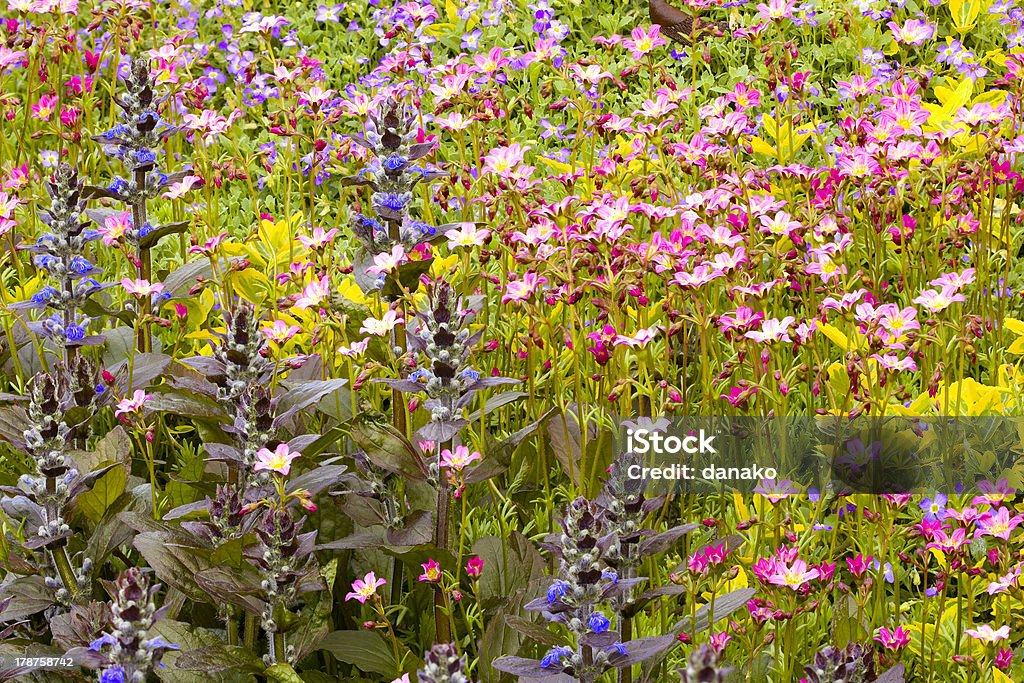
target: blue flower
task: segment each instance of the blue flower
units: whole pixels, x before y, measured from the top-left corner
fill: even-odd
[[[946,505],[948,498],[944,493],[938,493],[932,498],[924,499],[919,505],[920,509],[925,512],[924,518],[929,521],[940,521],[945,519],[946,515]]]
[[[374,199],[377,204],[392,211],[404,211],[406,203],[404,198],[400,195],[393,193],[380,193],[374,196]]]
[[[94,266],[90,261],[81,256],[77,256],[72,259],[69,267],[72,272],[80,274],[84,274],[93,270]]]
[[[53,286],[45,286],[31,297],[31,301],[36,304],[44,304],[52,299],[58,292]]]
[[[475,370],[471,368],[467,368],[460,373],[460,377],[463,379],[473,381],[478,381],[480,378],[480,372]]]
[[[67,327],[65,331],[65,336],[68,341],[81,341],[85,336],[85,331],[83,327],[76,324],[72,324]]]
[[[609,650],[615,650],[619,654],[624,656],[628,655],[628,651],[625,645],[621,642],[617,642],[612,644],[609,648]]]
[[[397,154],[392,154],[386,158],[383,163],[384,168],[389,171],[395,171],[399,169],[407,163],[407,159]]]
[[[603,579],[609,580],[614,584],[618,583],[619,578],[616,572],[606,569],[603,570],[601,575]]]
[[[137,163],[140,164],[153,163],[156,159],[156,155],[152,150],[146,149],[140,149],[135,152],[134,156]]]
[[[106,390],[106,388],[101,384],[99,384],[94,387],[94,392],[98,395],[103,394]]]
[[[100,683],[125,683],[125,677],[122,667],[118,666],[113,668],[104,670],[100,676]]]
[[[36,256],[35,261],[36,266],[41,269],[49,271],[51,268],[58,260],[55,256],[45,254]]]
[[[541,667],[548,668],[559,663],[562,658],[571,656],[573,654],[573,650],[566,646],[557,646],[548,651],[541,661]]]
[[[588,625],[593,632],[599,634],[608,631],[610,627],[610,621],[602,612],[593,612],[588,619]]]
[[[128,188],[128,182],[121,178],[115,178],[108,186],[107,190],[113,193],[120,194],[124,193]]]
[[[88,647],[89,651],[99,652],[104,645],[113,645],[117,642],[113,635],[104,632],[101,636],[92,642]]]
[[[557,580],[548,588],[547,597],[549,604],[552,604],[565,595],[568,588],[568,586],[563,580]]]
[[[153,226],[147,222],[140,227],[138,231],[138,236],[140,239],[145,237],[149,234],[154,230]]]

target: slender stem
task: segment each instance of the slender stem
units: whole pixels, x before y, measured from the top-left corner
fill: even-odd
[[[151,330],[148,319],[152,312],[152,305],[151,300],[149,296],[141,298],[139,317],[143,323],[138,326],[137,349],[141,352],[147,353],[152,351],[152,339]],[[140,279],[150,281],[152,274],[152,259],[150,247],[140,245],[138,255],[139,263],[138,270]],[[133,226],[138,231],[148,221],[146,199],[142,198],[131,206],[133,217]],[[134,172],[134,180],[137,191],[142,192],[146,189],[147,170],[137,169]]]

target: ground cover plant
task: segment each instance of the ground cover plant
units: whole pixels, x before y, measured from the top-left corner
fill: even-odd
[[[9,0],[0,12],[0,563],[0,680],[133,682],[547,681],[996,682],[1024,680],[1022,443],[1024,333],[1020,157],[1024,150],[1024,11],[1014,0],[682,1],[675,10],[601,1],[284,3],[277,0]],[[899,439],[926,439],[905,469],[949,474],[909,493],[778,477],[711,491],[673,491],[627,474],[645,459],[621,445],[621,428],[685,415],[771,422],[783,417],[901,420]],[[839,462],[856,474],[882,460],[881,446],[856,440]],[[942,438],[951,417],[973,419],[970,437]],[[675,11],[700,19],[685,29],[651,23]],[[774,440],[761,455],[767,464],[793,449]]]

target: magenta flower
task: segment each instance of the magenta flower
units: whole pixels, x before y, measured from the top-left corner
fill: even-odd
[[[440,581],[441,577],[441,569],[439,563],[435,560],[431,558],[426,563],[422,563],[423,573],[417,578],[421,582],[436,583]]]
[[[479,577],[482,573],[484,562],[480,556],[475,556],[468,559],[466,566],[466,572],[468,576],[475,578]]]
[[[345,598],[346,601],[354,599],[364,604],[368,599],[375,597],[377,588],[386,584],[386,580],[376,578],[373,571],[366,574],[364,578],[355,580],[352,584],[352,591],[347,594]]]
[[[910,641],[910,634],[902,626],[898,626],[897,628],[891,631],[884,627],[880,628],[878,633],[874,639],[881,644],[886,650],[899,651],[908,645]]]
[[[976,536],[990,536],[1009,541],[1010,533],[1024,521],[1024,517],[1020,515],[1015,515],[1011,518],[1007,507],[1001,507],[994,513],[990,512],[985,516],[979,519],[977,522]]]
[[[865,557],[863,554],[859,554],[853,558],[846,558],[846,562],[849,570],[854,576],[859,577],[863,575],[866,572],[874,558],[870,556]]]
[[[45,121],[49,119],[58,106],[58,97],[53,94],[43,94],[31,108],[33,117]]]

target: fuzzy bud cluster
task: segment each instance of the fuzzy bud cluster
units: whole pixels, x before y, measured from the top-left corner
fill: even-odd
[[[689,657],[685,667],[679,670],[683,683],[724,683],[730,679],[733,668],[726,665],[721,656],[714,648],[707,644],[703,644],[695,649]]]
[[[149,631],[159,619],[159,613],[153,599],[160,585],[151,585],[149,579],[142,569],[132,567],[122,572],[114,582],[115,594],[110,606],[112,632],[104,633],[89,646],[89,650],[99,655],[100,680],[119,680],[128,683],[144,683],[155,666],[162,666],[161,659],[168,650],[178,650],[179,646],[167,642],[159,636],[150,637]]]
[[[419,683],[472,683],[466,672],[466,655],[460,656],[454,644],[448,643],[440,643],[434,645],[424,656],[424,667],[417,672]]]
[[[872,650],[852,641],[843,649],[827,646],[815,654],[813,662],[805,667],[806,679],[809,683],[867,683],[875,680],[875,670]]]
[[[31,382],[27,412],[29,427],[23,431],[23,449],[33,460],[34,472],[19,479],[17,489],[11,489],[8,493],[21,495],[28,499],[31,509],[22,511],[27,523],[35,526],[34,536],[27,545],[34,548],[64,545],[72,532],[64,518],[65,509],[79,491],[84,488],[84,480],[68,453],[86,436],[90,418],[106,403],[107,395],[95,367],[90,361],[75,355],[68,364],[58,363],[51,372],[37,374]]]

